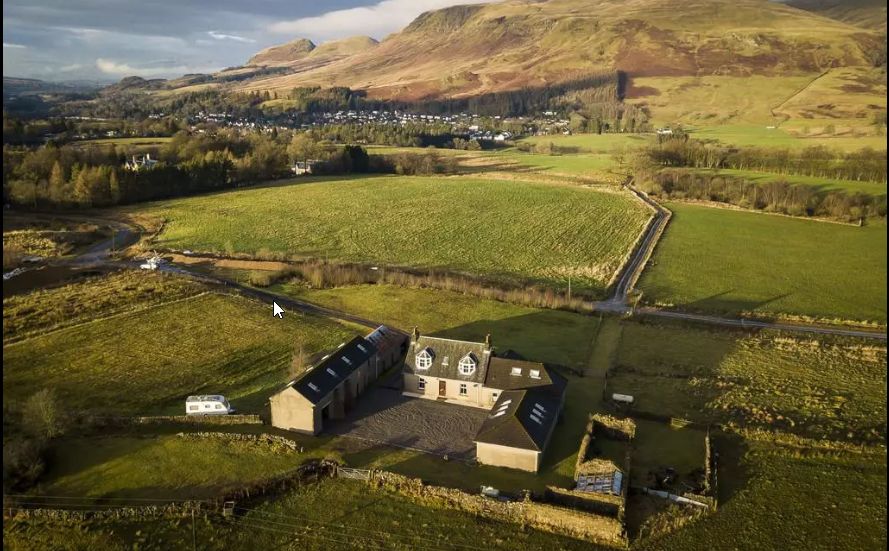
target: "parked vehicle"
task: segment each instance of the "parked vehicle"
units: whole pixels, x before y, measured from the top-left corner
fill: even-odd
[[[189,396],[186,401],[186,415],[227,415],[235,412],[235,410],[223,395],[197,395],[195,396]]]

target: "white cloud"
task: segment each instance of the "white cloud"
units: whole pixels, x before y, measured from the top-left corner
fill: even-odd
[[[113,75],[130,76],[128,75],[150,76],[154,76],[166,74],[180,74],[188,72],[188,69],[185,65],[165,67],[156,67],[142,68],[134,67],[124,62],[123,63],[99,57],[96,61],[96,67],[103,73]]]
[[[3,47],[4,49],[8,48],[13,49],[24,49],[27,47],[25,46],[20,44],[10,43],[3,42]]]
[[[58,70],[62,72],[66,72],[77,71],[85,67],[81,64],[75,63],[76,64],[72,64],[59,67]]]
[[[236,35],[228,34],[221,33],[217,31],[208,31],[208,35],[217,40],[230,40],[238,42],[247,43],[255,43],[255,40]]]
[[[401,29],[423,12],[459,4],[474,4],[491,2],[493,0],[382,0],[375,4],[327,12],[319,16],[301,18],[272,24],[269,29],[273,32],[323,40],[358,35],[368,35],[379,38]]]

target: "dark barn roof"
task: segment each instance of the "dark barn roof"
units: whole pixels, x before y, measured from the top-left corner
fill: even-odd
[[[536,451],[543,451],[558,419],[561,406],[561,396],[556,396],[550,392],[532,389],[533,390],[507,390],[502,392],[490,413],[483,423],[474,441]]]
[[[343,344],[318,364],[290,384],[293,388],[315,405],[322,400],[359,367],[376,354],[377,349],[372,343],[360,336],[356,336],[351,340]]]

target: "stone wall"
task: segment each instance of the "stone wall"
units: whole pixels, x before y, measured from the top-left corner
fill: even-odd
[[[458,489],[427,485],[422,480],[382,471],[374,471],[369,481],[371,485],[397,492],[422,505],[459,510],[503,522],[508,522],[615,548],[627,548],[627,540],[622,523],[612,517],[564,507],[553,504],[533,501],[527,496],[522,500],[513,501],[503,500],[468,493]]]

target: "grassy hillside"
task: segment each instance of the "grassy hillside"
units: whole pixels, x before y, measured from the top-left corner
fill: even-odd
[[[826,17],[864,28],[886,31],[887,21],[887,5],[883,0],[790,0],[789,4],[794,7],[813,12]]]
[[[574,285],[600,290],[606,286],[646,223],[650,211],[626,195],[567,186],[448,177],[359,177],[304,180],[304,184],[281,185],[157,203],[139,210],[168,220],[157,246],[191,250],[254,253],[263,249],[287,254],[355,261],[449,269],[490,276],[564,283],[572,275]]]
[[[545,2],[506,1],[479,6],[457,6],[425,13],[402,31],[389,37],[370,52],[358,54],[313,71],[249,81],[243,88],[250,90],[285,90],[301,85],[343,85],[367,90],[371,96],[413,99],[432,96],[473,94],[541,85],[593,70],[619,69],[635,76],[789,74],[803,75],[817,72],[831,65],[869,65],[868,51],[879,39],[865,30],[768,0],[618,0],[552,0]]]
[[[722,312],[787,313],[834,319],[886,321],[886,225],[878,222],[860,228],[770,215],[674,203],[667,206],[675,213],[654,254],[652,265],[643,274],[639,284],[648,301],[669,303],[685,309]]]

